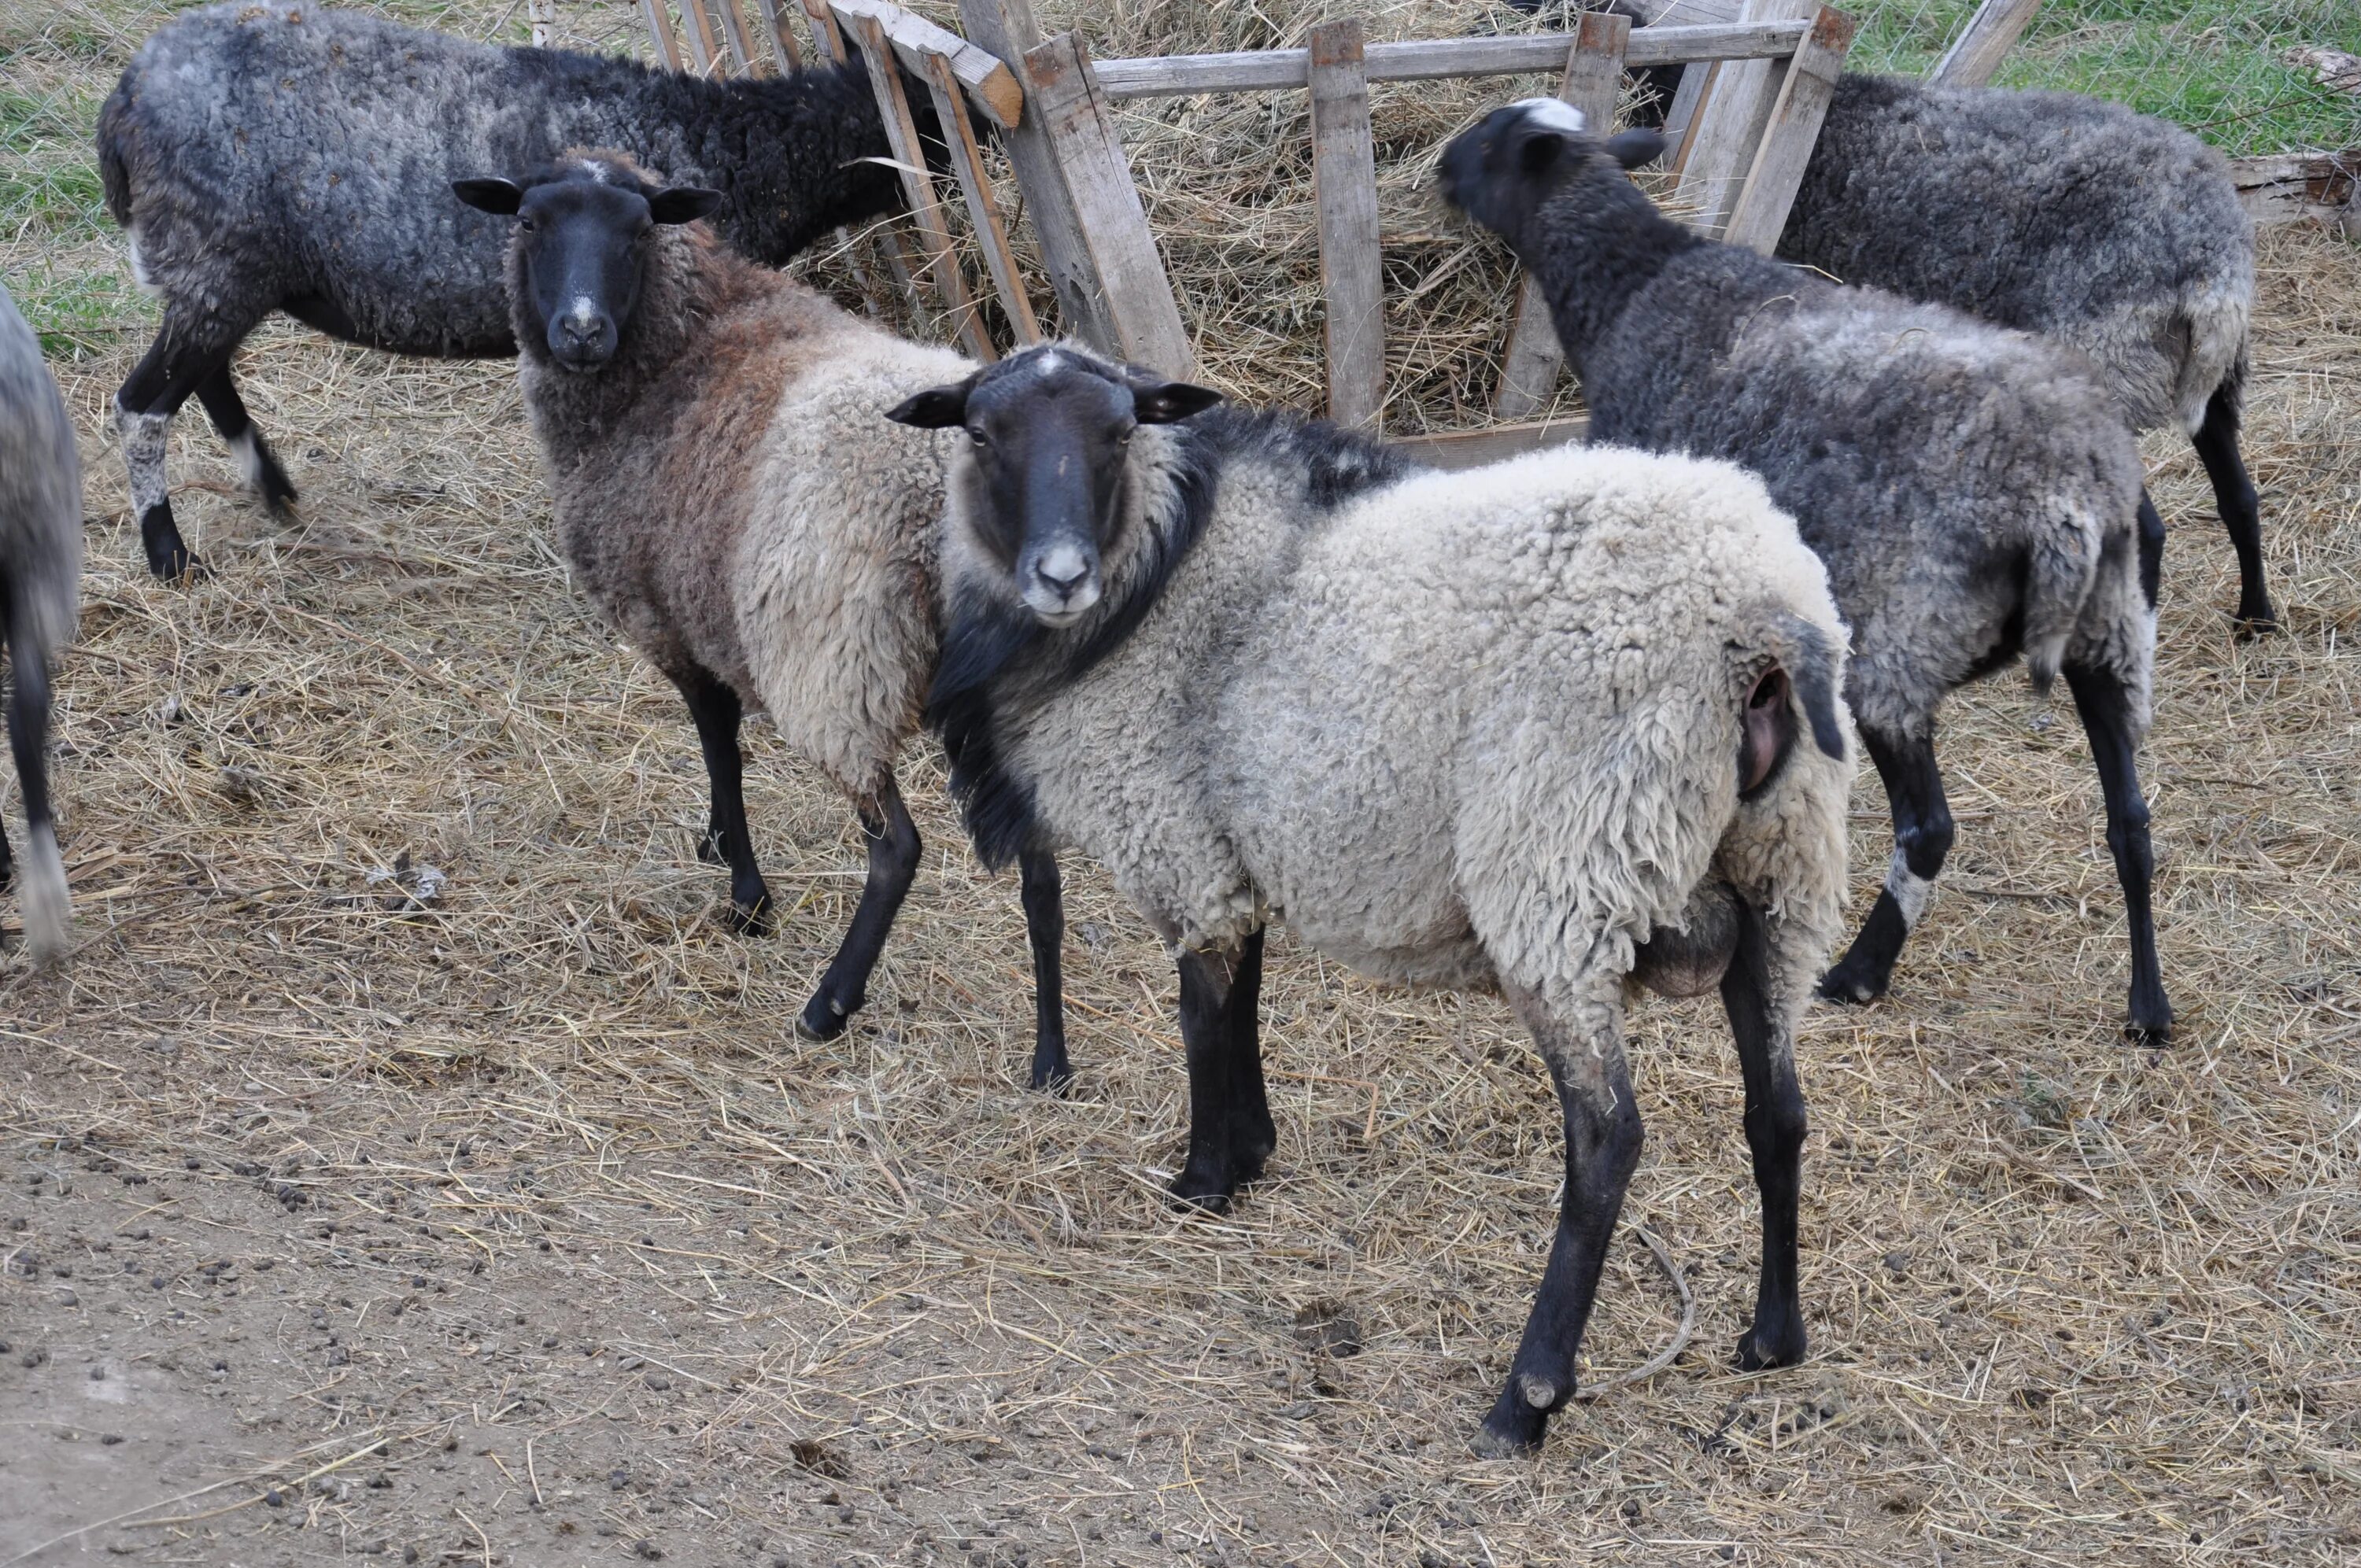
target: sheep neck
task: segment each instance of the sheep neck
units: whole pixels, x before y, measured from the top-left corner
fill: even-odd
[[[1587,375],[1586,363],[1593,347],[1640,292],[1675,258],[1708,242],[1663,214],[1622,170],[1602,158],[1591,158],[1539,205],[1510,241],[1520,259],[1541,283],[1562,345],[1577,376]]]
[[[741,255],[773,265],[782,264],[836,226],[892,210],[901,198],[894,171],[871,160],[890,156],[864,72],[818,69],[782,78],[739,78],[715,81],[687,74],[649,73],[642,86],[654,114],[674,121],[725,200],[718,223]]]

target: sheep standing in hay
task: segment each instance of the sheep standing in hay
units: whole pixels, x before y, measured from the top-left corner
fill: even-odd
[[[110,213],[128,231],[136,274],[165,302],[159,336],[116,394],[116,416],[149,568],[169,579],[197,565],[173,520],[163,456],[170,418],[193,392],[269,506],[281,510],[296,492],[247,412],[229,369],[237,345],[275,309],[342,340],[405,354],[456,357],[513,354],[501,266],[504,226],[452,203],[446,181],[473,169],[538,167],[576,145],[609,145],[722,193],[716,221],[744,255],[778,266],[827,231],[893,209],[901,199],[896,176],[873,161],[889,151],[865,70],[858,65],[776,78],[712,81],[609,57],[483,44],[297,0],[214,5],[181,15],[144,42],[100,114],[97,148]]]
[[[770,901],[751,845],[741,789],[740,718],[745,707],[768,709],[781,739],[823,771],[856,806],[868,842],[869,873],[848,935],[798,1022],[809,1037],[834,1037],[855,1010],[918,863],[919,839],[895,782],[895,756],[915,729],[939,649],[934,529],[944,497],[941,456],[884,427],[881,415],[917,389],[969,367],[956,353],[907,343],[840,309],[808,288],[731,255],[697,220],[721,202],[712,190],[658,185],[620,153],[570,155],[522,181],[476,177],[455,182],[460,201],[508,222],[513,233],[507,267],[524,401],[552,483],[559,540],[581,588],[683,695],[698,732],[713,790],[708,845],[731,867],[734,916],[743,928],[761,929]],[[1026,858],[1023,893],[1037,968],[1038,1022],[1033,1083],[1045,1088],[1069,1078],[1059,994],[1060,886],[1053,856]]]
[[[1621,1045],[1627,987],[1634,980],[1693,994],[1719,982],[1744,1069],[1747,1132],[1764,1210],[1757,1315],[1739,1351],[1745,1366],[1788,1364],[1804,1353],[1795,1236],[1804,1111],[1792,1060],[1793,1026],[1839,926],[1849,766],[1837,696],[1844,636],[1820,565],[1754,479],[1726,465],[1588,449],[1542,454],[1472,474],[1414,472],[1388,449],[1325,424],[1208,409],[1216,394],[1060,346],[1037,348],[903,403],[894,419],[965,433],[955,447],[942,543],[947,649],[929,704],[978,851],[992,863],[1070,844],[1100,860],[1175,953],[1191,1092],[1191,1142],[1175,1196],[1219,1211],[1260,1173],[1276,1140],[1259,1058],[1257,1011],[1265,922],[1284,917],[1317,950],[1386,980],[1502,992],[1552,1071],[1564,1112],[1567,1179],[1546,1275],[1481,1445],[1489,1453],[1531,1449],[1574,1389],[1576,1354],[1642,1133]]]
[[[1757,471],[1826,563],[1856,641],[1847,694],[1894,810],[1896,846],[1885,886],[1854,945],[1821,986],[1829,998],[1863,1002],[1883,993],[1909,930],[1921,917],[1954,836],[1933,747],[1936,709],[1948,692],[2023,657],[2038,690],[2063,671],[2088,735],[2104,794],[2108,839],[2125,896],[2132,950],[2128,1025],[2136,1038],[2162,1042],[2173,1020],[2159,972],[2150,901],[2153,853],[2135,757],[2149,715],[2161,526],[2146,498],[2135,444],[2079,354],[1945,309],[1828,282],[1737,247],[1708,241],[1663,215],[1626,175],[1664,149],[1655,131],[1631,130],[1603,143],[1587,133],[1580,112],[1553,98],[1498,109],[1447,146],[1441,162],[1445,198],[1506,239],[1541,287],[1591,412],[1593,440],[1731,459]]]
[[[28,830],[20,890],[27,950],[38,963],[61,958],[69,935],[70,897],[53,825],[45,755],[50,712],[49,676],[54,652],[73,636],[82,557],[81,483],[75,441],[66,409],[33,334],[5,289],[0,289],[0,637],[5,637],[13,681],[6,722]],[[0,833],[0,889],[17,879],[4,833]]]

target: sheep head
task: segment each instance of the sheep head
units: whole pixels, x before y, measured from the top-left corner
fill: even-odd
[[[1442,155],[1439,170],[1444,198],[1455,207],[1514,243],[1526,220],[1577,172],[1591,165],[1624,170],[1639,168],[1660,155],[1667,144],[1654,130],[1631,129],[1603,140],[1591,134],[1583,112],[1555,98],[1533,98],[1503,106],[1453,139]]]

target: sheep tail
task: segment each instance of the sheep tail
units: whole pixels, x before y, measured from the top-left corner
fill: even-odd
[[[132,198],[130,171],[126,157],[125,140],[131,110],[130,71],[126,70],[103,107],[98,121],[97,147],[104,199],[108,211],[119,226],[128,229],[131,224]]]
[[[2180,304],[2180,326],[2188,343],[2175,378],[2173,410],[2185,432],[2194,436],[2205,421],[2210,404],[2218,392],[2227,400],[2231,412],[2236,413],[2249,363],[2251,293],[2226,290],[2209,290],[2183,297]]]
[[[2067,648],[2080,623],[2084,607],[2094,585],[2101,553],[2099,532],[2093,520],[2071,508],[2037,531],[2029,544],[2023,613],[2023,649],[2029,677],[2037,694],[2047,696],[2061,669]]]

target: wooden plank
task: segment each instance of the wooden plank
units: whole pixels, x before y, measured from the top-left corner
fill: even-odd
[[[1722,234],[1760,144],[1786,71],[1784,59],[1725,61],[1719,67],[1693,121],[1684,148],[1675,201],[1701,234],[1718,237]],[[1749,21],[1789,21],[1802,28],[1817,10],[1817,0],[1746,0]],[[1648,28],[1636,30],[1630,56],[1636,57]]]
[[[994,198],[994,190],[969,118],[961,110],[963,87],[948,57],[931,52],[924,57],[924,76],[945,135],[950,160],[960,181],[972,227],[1005,314],[1010,323],[1015,341],[1019,347],[1041,341],[1044,335],[1033,310]]]
[[[2361,238],[2361,147],[2334,153],[2295,153],[2231,161],[2232,174],[2242,203],[2258,227],[2305,220],[2324,222],[2349,237]]]
[[[1985,0],[1929,73],[1927,80],[1938,85],[1956,87],[1980,87],[1988,83],[2011,49],[2037,14],[2042,0]]]
[[[850,59],[840,31],[829,5],[829,0],[799,0],[812,36],[815,54],[820,64],[841,65]]]
[[[882,18],[856,8],[847,0],[836,0],[837,20],[859,41],[923,252],[945,310],[956,320],[959,337],[973,356],[989,362],[997,355],[964,280],[948,229],[935,198],[922,145],[901,82],[900,71]]]
[[[801,50],[790,27],[787,11],[782,8],[781,0],[756,0],[765,27],[773,40],[777,69],[783,75],[802,70]]]
[[[1547,303],[1539,285],[1529,275],[1523,280],[1493,408],[1501,418],[1523,419],[1543,408],[1554,392],[1565,359]],[[1558,96],[1582,112],[1587,124],[1603,134],[1612,124],[1623,74],[1625,49],[1632,31],[1628,16],[1588,12],[1581,17]]]
[[[740,0],[701,0],[717,24],[734,73],[746,74],[754,67],[757,59],[752,43],[752,38]]]
[[[1535,451],[1578,443],[1586,438],[1588,421],[1584,414],[1549,421],[1498,425],[1476,430],[1396,438],[1390,444],[1418,461],[1445,470],[1464,470],[1503,461]]]
[[[1809,162],[1824,118],[1832,101],[1855,27],[1850,16],[1825,5],[1813,19],[1812,29],[1791,60],[1747,178],[1730,214],[1722,238],[1768,255],[1774,250]]]
[[[834,0],[838,14],[869,16],[882,24],[898,59],[921,80],[928,74],[924,60],[932,54],[946,58],[966,93],[1000,126],[1010,129],[1020,121],[1024,94],[1013,73],[1001,60],[964,38],[887,0]]]
[[[1715,63],[1684,70],[1679,85],[1666,111],[1661,132],[1675,148],[1686,150],[1697,110],[1719,66]],[[1682,159],[1677,156],[1666,162],[1665,167],[1677,172]]]
[[[666,69],[676,71],[682,69],[678,47],[672,27],[662,0],[640,0],[642,12],[652,41],[654,46],[659,59]]]
[[[1308,83],[1310,58],[1306,48],[1213,54],[1115,60],[1095,66],[1107,98],[1115,101],[1207,93],[1301,89]],[[1387,82],[1544,72],[1560,70],[1576,39],[1573,33],[1546,33],[1391,42],[1367,45],[1364,60],[1367,81]],[[1800,17],[1691,27],[1647,27],[1634,30],[1627,52],[1628,68],[1697,60],[1765,60],[1791,54],[1808,25]]]
[[[678,0],[678,7],[695,68],[699,74],[712,76],[719,59],[720,51],[710,21],[698,0]]]
[[[1052,38],[1023,57],[1021,76],[1027,93],[1026,128],[1041,132],[1071,211],[1079,254],[1065,260],[1082,264],[1075,275],[1059,285],[1061,305],[1071,289],[1094,298],[1082,334],[1103,350],[1148,366],[1170,377],[1191,375],[1195,358],[1109,111],[1082,42],[1070,32]],[[1036,193],[1019,163],[1019,175],[1029,203]]]
[[[1367,85],[1364,71],[1365,40],[1361,20],[1350,17],[1314,27],[1308,39],[1313,166],[1323,297],[1329,418],[1336,423],[1374,432],[1379,427],[1385,384],[1384,321],[1375,158]]]

